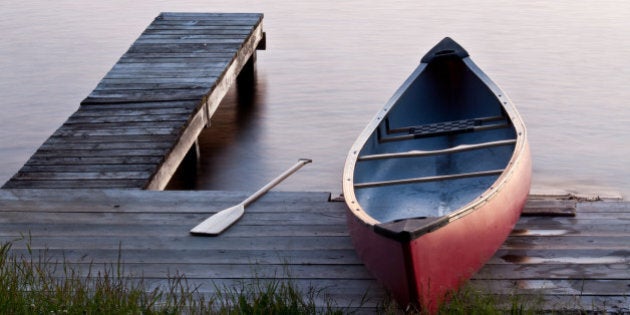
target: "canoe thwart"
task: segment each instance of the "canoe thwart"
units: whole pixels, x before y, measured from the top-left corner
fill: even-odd
[[[418,157],[438,155],[445,154],[449,154],[473,150],[500,146],[513,145],[516,143],[516,139],[508,139],[506,140],[490,141],[488,142],[472,144],[463,144],[453,147],[444,149],[432,150],[412,150],[403,152],[387,153],[374,154],[359,156],[357,160],[360,161],[365,161],[395,158],[403,158]]]
[[[383,142],[406,140],[429,137],[433,137],[456,134],[496,129],[510,127],[505,117],[501,116],[468,119],[426,124],[414,126],[409,126],[397,128],[387,129],[387,134],[400,133],[406,133],[405,135],[385,137],[380,136],[378,141]],[[389,126],[387,117],[386,126]]]
[[[451,180],[475,177],[490,176],[500,175],[504,170],[502,169],[493,170],[476,172],[432,176],[421,177],[405,179],[400,179],[383,181],[379,181],[360,183],[355,183],[354,186],[355,189],[375,187],[391,185],[409,184],[416,183],[421,183],[434,181],[438,181]]]
[[[409,241],[415,238],[419,235],[431,232],[448,223],[448,217],[418,217],[416,218],[409,218],[378,224],[374,226],[374,231],[379,234],[404,242]]]

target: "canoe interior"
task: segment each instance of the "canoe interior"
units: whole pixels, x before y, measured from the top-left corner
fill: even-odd
[[[395,96],[384,110],[386,114],[361,149],[354,173],[355,194],[364,211],[378,221],[385,222],[414,217],[433,217],[447,215],[472,201],[492,186],[508,164],[515,147],[516,132],[499,99],[468,67],[462,59],[449,58],[435,61],[419,67]]]

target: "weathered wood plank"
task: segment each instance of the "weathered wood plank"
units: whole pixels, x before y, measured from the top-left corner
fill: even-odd
[[[578,269],[575,264],[544,264],[532,265],[512,264],[492,265],[479,271],[474,277],[476,279],[493,280],[514,279],[516,274],[520,280],[529,279],[590,279],[594,278],[606,280],[611,280],[622,279],[628,277],[630,259],[625,259],[622,257],[613,257],[620,263],[616,264],[579,264]]]
[[[209,76],[205,77],[196,77],[192,78],[186,77],[127,77],[113,78],[107,77],[102,79],[100,83],[109,84],[155,84],[153,83],[162,84],[167,84],[174,83],[172,84],[184,83],[197,84],[201,85],[212,84],[218,79],[218,76]]]
[[[628,219],[628,213],[580,213],[580,215],[576,217],[521,217],[519,222],[527,224],[534,224],[538,226],[569,226],[575,224],[621,224]]]
[[[205,212],[202,208],[196,213],[185,213],[181,214],[173,213],[146,213],[142,212],[134,213],[117,212],[119,213],[107,212],[102,213],[96,212],[83,213],[79,212],[63,215],[59,213],[49,212],[28,212],[24,213],[18,212],[3,212],[3,218],[0,218],[0,222],[28,223],[29,222],[48,222],[51,224],[63,224],[84,223],[89,224],[97,221],[103,224],[114,225],[147,224],[152,223],[166,224],[184,226],[195,225],[217,210]],[[265,226],[272,225],[278,225],[284,223],[284,225],[314,225],[339,224],[344,218],[342,213],[340,216],[334,216],[329,213],[325,215],[317,213],[306,213],[301,216],[297,216],[292,213],[279,213],[251,212],[239,220],[239,225],[246,226],[256,226],[263,230]],[[187,235],[189,228],[184,228],[180,230],[180,235]],[[116,179],[117,174],[111,174],[111,179]],[[231,236],[227,231],[225,237]]]
[[[543,199],[535,198],[530,198],[527,202],[522,214],[524,216],[575,216],[576,208],[577,200],[569,200],[542,198]]]
[[[627,244],[630,242],[630,237],[622,235],[614,238],[608,237],[582,236],[568,237],[527,237],[509,238],[501,247],[501,249],[579,249],[591,249],[604,248],[608,249],[623,250],[628,248]]]
[[[495,279],[491,280],[475,280],[470,282],[475,286],[493,292],[499,293],[530,294],[536,294],[540,295],[543,291],[545,296],[557,295],[574,296],[604,296],[608,295],[615,296],[623,296],[627,294],[627,288],[628,280],[610,280],[606,279],[602,280],[580,279],[546,279],[500,280]]]
[[[124,269],[125,273],[140,275],[146,278],[159,278],[169,273],[185,275],[187,279],[211,279],[215,278],[226,279],[242,279],[244,275],[248,275],[252,278],[257,277],[261,279],[317,279],[340,280],[372,280],[372,278],[364,267],[360,264],[356,265],[346,264],[322,265],[292,264],[288,262],[284,264],[258,264],[254,265],[249,262],[238,264],[179,264],[175,263],[166,265],[161,263],[133,263],[125,262]],[[89,264],[75,264],[77,276],[87,276],[90,272],[102,268]],[[64,268],[58,268],[57,273],[52,274],[60,277],[64,275]]]
[[[168,249],[177,247],[181,249],[192,250],[268,250],[272,251],[279,250],[346,250],[353,249],[350,239],[346,237],[301,237],[297,238],[277,237],[269,237],[261,238],[245,237],[241,238],[237,237],[211,239],[202,237],[183,236],[175,237],[145,237],[139,236],[127,241],[109,237],[92,237],[88,239],[78,240],[62,236],[60,237],[48,237],[44,240],[31,240],[30,248],[35,249],[69,249],[82,250],[103,249],[115,250],[121,248],[125,250],[150,249]],[[15,237],[0,237],[0,242],[12,241]],[[15,244],[15,248],[27,248],[19,244]]]
[[[97,150],[120,149],[167,149],[171,147],[172,141],[168,141],[168,139],[161,139],[153,137],[149,138],[145,138],[129,137],[132,139],[124,138],[105,137],[97,139],[90,138],[68,137],[62,138],[57,137],[53,138],[50,138],[41,145],[41,150],[62,150],[66,149],[77,150]]]
[[[241,26],[248,26],[257,25],[261,21],[261,17],[241,17],[237,16],[215,17],[189,17],[183,16],[176,18],[157,18],[150,24],[153,26],[161,25],[176,26],[222,26],[226,27]]]
[[[105,152],[108,151],[112,153],[117,152],[111,150],[124,150],[122,156],[129,155],[127,152],[135,150],[159,150],[161,152],[170,148],[170,143],[166,142],[141,142],[137,141],[133,142],[114,142],[116,141],[109,142],[87,141],[70,141],[73,139],[68,139],[65,141],[46,142],[40,147],[42,152],[66,151],[72,156],[73,151],[81,151],[73,153],[82,153],[82,151],[101,151]],[[117,154],[113,154],[116,156],[121,156]]]
[[[147,27],[147,30],[204,30],[240,30],[244,29],[247,30],[251,30],[252,26],[248,24],[242,25],[238,24],[224,25],[226,24],[219,25],[219,23],[214,23],[218,25],[213,25],[208,23],[204,23],[204,25],[198,24],[184,23],[154,23]]]
[[[162,71],[177,71],[206,72],[210,69],[224,69],[230,60],[226,58],[223,60],[212,60],[206,59],[203,63],[203,69],[200,69],[199,63],[194,63],[187,59],[183,59],[176,62],[160,62],[154,58],[152,59],[145,59],[144,62],[132,62],[118,63],[112,67],[111,71],[147,71],[151,70]]]
[[[149,145],[153,143],[155,148],[168,148],[176,138],[176,135],[128,135],[123,138],[114,136],[100,136],[84,137],[68,135],[69,136],[63,136],[51,137],[45,141],[44,145],[48,146],[50,144],[51,146],[58,145],[62,146],[67,144],[71,145],[75,144],[88,146],[93,145],[101,145],[105,147],[116,148],[124,148],[138,144],[138,148],[140,148],[145,144]]]
[[[553,249],[536,249],[525,250],[499,250],[488,263],[490,269],[492,265],[505,264],[518,264],[522,265],[539,264],[573,264],[577,265],[586,264],[597,264],[602,263],[611,264],[615,264],[630,257],[630,249],[622,250],[607,249],[603,248],[587,249],[563,249],[559,250]]]
[[[567,237],[578,236],[607,236],[630,235],[630,226],[623,224],[602,224],[598,225],[590,224],[575,224],[566,228],[553,229],[548,226],[541,226],[518,224],[510,235],[511,237],[528,236],[563,236]]]
[[[217,52],[232,53],[240,47],[240,43],[211,43],[207,44],[203,43],[183,43],[179,44],[175,43],[166,44],[154,43],[139,43],[131,46],[128,51],[130,53],[202,53],[210,51]]]
[[[630,203],[626,201],[604,201],[602,202],[584,202],[579,204],[578,208],[580,213],[596,213],[600,212],[613,213],[630,213]]]
[[[125,60],[129,58],[148,60],[159,58],[176,58],[179,60],[184,60],[186,61],[192,58],[209,58],[214,61],[215,59],[219,59],[223,60],[226,59],[230,60],[234,58],[233,54],[227,54],[224,52],[211,51],[195,52],[173,52],[169,53],[161,52],[154,52],[150,51],[148,52],[127,52],[123,54],[120,60]]]
[[[156,136],[165,135],[179,135],[182,128],[182,126],[148,127],[115,128],[82,128],[74,126],[66,126],[65,128],[61,128],[54,132],[53,137],[83,137],[106,136],[149,136],[158,135]]]
[[[150,156],[161,157],[168,152],[169,148],[158,148],[154,149],[99,149],[95,150],[89,149],[46,149],[38,150],[35,155],[39,158],[56,157],[81,157],[85,158],[96,157],[113,157],[136,156]]]
[[[202,67],[205,63],[226,63],[226,64],[230,61],[232,56],[199,57],[191,57],[187,56],[183,57],[179,57],[170,55],[166,57],[161,57],[149,56],[143,57],[140,55],[124,55],[118,62],[118,64],[125,64],[129,63],[134,64],[150,63],[148,64],[159,63],[176,63],[180,62],[185,63],[191,65],[197,64]]]
[[[27,163],[26,165],[85,165],[112,164],[121,165],[134,164],[157,164],[164,158],[153,156],[132,156],[110,157],[42,157],[34,155]]]
[[[93,91],[106,91],[127,90],[153,90],[176,89],[190,89],[194,90],[203,89],[208,89],[204,84],[194,83],[131,83],[125,84],[109,83],[105,83],[101,82]]]
[[[189,12],[161,12],[157,19],[158,20],[166,20],[189,19],[193,18],[196,19],[211,20],[215,20],[219,18],[224,18],[232,20],[237,19],[251,19],[262,20],[263,14],[261,13],[229,13],[205,12],[201,13]]]
[[[172,28],[148,28],[142,33],[142,37],[149,36],[204,36],[213,35],[220,36],[241,35],[245,35],[249,34],[252,28],[247,26],[243,27],[227,26],[229,27],[196,28],[198,29],[184,28],[185,29],[179,28],[180,29]]]
[[[250,35],[248,34],[235,34],[231,35],[204,35],[188,36],[184,35],[176,36],[165,36],[161,35],[155,36],[147,35],[143,35],[135,41],[136,44],[202,44],[206,45],[221,44],[239,44]]]
[[[203,249],[199,250],[167,249],[140,249],[122,252],[117,249],[94,249],[87,252],[82,250],[64,249],[31,249],[31,253],[27,248],[12,248],[12,252],[18,255],[26,255],[32,253],[35,257],[45,257],[60,261],[80,262],[100,264],[109,263],[116,263],[120,260],[125,263],[155,263],[170,264],[174,263],[183,264],[230,264],[239,262],[253,264],[312,264],[325,265],[362,264],[353,249],[317,251],[303,250],[278,250],[274,251],[262,250],[211,250]]]
[[[14,189],[56,189],[60,188],[83,189],[94,189],[98,188],[107,189],[141,189],[142,186],[147,180],[128,180],[130,179],[122,180],[62,180],[64,181],[56,180],[28,180],[12,179],[1,188]]]
[[[131,111],[156,110],[165,110],[186,109],[190,115],[196,110],[200,109],[202,101],[200,100],[182,100],[180,101],[172,101],[150,102],[141,102],[121,104],[106,104],[87,106],[81,106],[79,111],[75,112],[75,114],[91,113],[95,113],[101,110],[105,110],[110,111],[115,110],[120,112]]]
[[[56,223],[52,224],[40,223],[4,223],[5,230],[0,231],[0,235],[18,237],[22,235],[30,235],[34,237],[63,236],[89,237],[98,235],[122,238],[129,238],[139,236],[184,236],[191,227],[191,223],[187,224],[173,221],[158,227],[136,222],[124,225],[116,224],[107,225],[84,222],[80,225],[69,223]],[[282,236],[287,237],[311,237],[348,236],[346,226],[342,224],[337,225],[329,224],[295,225],[288,226],[272,225],[247,225],[247,220],[234,227],[226,237],[244,237],[251,236],[251,228],[257,228],[256,237]]]
[[[129,129],[152,128],[180,128],[191,118],[187,117],[183,117],[183,119],[177,120],[159,120],[157,119],[153,121],[149,120],[139,121],[131,122],[133,121],[111,122],[102,122],[91,119],[86,119],[85,122],[66,121],[61,127],[67,130],[80,130],[103,129]]]
[[[124,180],[129,179],[133,180],[138,179],[142,180],[148,178],[152,172],[146,171],[131,171],[113,172],[109,171],[93,172],[24,172],[22,171],[17,173],[15,179],[20,180],[98,180],[107,180],[111,179],[116,180]]]
[[[185,206],[192,203],[195,207],[213,205],[221,207],[226,204],[238,203],[249,196],[252,192],[240,191],[137,191],[113,190],[75,190],[59,189],[50,191],[33,189],[34,190],[0,190],[0,200],[15,201],[57,201],[85,206],[103,203],[108,203],[112,200],[117,200],[123,204],[128,204],[130,208],[125,211],[134,211],[135,207],[150,204],[158,212],[164,205],[178,205]],[[257,203],[272,204],[284,204],[291,210],[298,212],[312,208],[324,212],[328,209],[334,212],[343,212],[345,208],[345,203],[334,202],[328,203],[330,192],[292,192],[270,191],[259,199]],[[181,212],[178,206],[176,212]],[[276,208],[274,205],[269,208]],[[33,211],[38,211],[36,207]]]
[[[99,104],[124,103],[148,101],[190,100],[198,100],[204,98],[208,91],[206,88],[198,88],[194,89],[189,88],[185,89],[162,89],[124,90],[94,90],[83,102],[83,104]]]
[[[80,212],[87,213],[94,212],[98,213],[111,212],[118,213],[122,212],[131,213],[159,213],[178,214],[191,213],[207,215],[239,203],[251,194],[247,192],[209,191],[202,192],[170,191],[150,193],[145,191],[141,192],[132,191],[74,190],[57,189],[52,191],[28,190],[0,190],[0,212],[10,211],[17,212]],[[338,217],[338,224],[346,224],[343,216],[345,204],[327,202],[328,193],[287,193],[271,191],[246,209],[248,213],[279,213],[292,214],[297,217],[306,213],[316,213],[326,216],[331,220]],[[295,196],[290,199],[286,196]],[[32,207],[34,202],[37,207]],[[111,203],[115,202],[116,207]]]
[[[112,172],[155,172],[156,164],[82,164],[71,164],[61,165],[57,164],[53,165],[31,165],[29,164],[22,167],[20,171],[25,172],[105,172],[103,171]]]
[[[68,120],[92,117],[90,118],[96,118],[114,116],[118,117],[123,116],[148,116],[150,117],[156,115],[190,116],[191,107],[175,107],[153,108],[134,107],[125,109],[115,107],[122,105],[120,104],[107,104],[105,105],[94,105],[87,107],[88,109],[75,112]],[[128,106],[129,104],[123,104]]]
[[[62,209],[64,213],[74,212],[87,213],[119,213],[123,212],[130,213],[161,213],[178,215],[185,214],[198,214],[202,220],[204,216],[208,216],[222,209],[227,208],[243,200],[231,201],[213,201],[212,206],[208,206],[206,197],[199,202],[178,200],[178,202],[167,200],[157,207],[153,201],[128,203],[123,199],[113,198],[115,199],[99,202],[95,201],[89,204],[83,202],[71,203],[60,201],[50,200],[45,204],[38,204],[35,211],[31,206],[31,202],[24,200],[18,202],[0,201],[0,205],[4,207],[0,212],[31,212],[35,213],[44,212],[58,213]],[[303,214],[310,214],[305,217],[317,214],[325,216],[328,224],[346,224],[343,215],[333,209],[328,208],[326,204],[308,206],[298,206],[265,200],[264,205],[252,206],[247,209],[248,216],[257,213],[264,213],[269,216],[278,213],[287,216],[299,217]],[[180,222],[174,224],[195,224],[198,222],[186,221],[186,223]],[[110,203],[115,200],[116,208]],[[239,221],[239,224],[245,224],[249,221],[243,222]],[[307,223],[317,224],[317,222],[305,222]],[[294,224],[297,220],[291,220]],[[90,198],[90,196],[83,197]]]
[[[133,71],[117,70],[108,73],[105,79],[141,79],[146,78],[147,80],[152,79],[176,79],[174,80],[183,79],[206,79],[217,78],[220,74],[220,69],[218,68],[210,69],[182,71],[172,70],[174,71]],[[143,80],[138,82],[145,82]]]
[[[571,314],[583,313],[602,314],[624,314],[630,312],[630,297],[627,295],[612,296],[612,295],[601,296],[583,295],[564,295],[560,296],[556,295],[544,295],[541,300],[538,306],[539,309],[548,313]]]

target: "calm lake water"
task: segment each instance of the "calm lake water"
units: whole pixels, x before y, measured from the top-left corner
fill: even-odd
[[[265,14],[264,29],[267,34],[267,51],[258,51],[257,80],[253,97],[240,97],[234,90],[227,96],[209,129],[201,136],[202,154],[195,176],[179,177],[179,187],[193,189],[256,190],[303,156],[315,161],[279,186],[279,190],[322,190],[337,193],[341,191],[341,173],[347,151],[368,121],[416,66],[424,53],[445,36],[450,36],[467,49],[475,62],[509,94],[526,121],[534,159],[534,187],[549,186],[579,191],[614,190],[630,196],[630,41],[630,3],[623,1],[417,1],[151,1],[2,0],[0,25],[0,183],[8,180],[51,133],[63,123],[149,23],[162,11],[220,12],[261,12]]]

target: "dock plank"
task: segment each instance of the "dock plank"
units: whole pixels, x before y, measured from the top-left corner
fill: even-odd
[[[31,158],[26,165],[28,166],[37,165],[44,165],[51,166],[58,165],[62,166],[75,165],[80,165],[84,166],[91,165],[118,165],[141,164],[150,164],[155,165],[160,163],[163,159],[163,157],[152,156],[131,156],[109,157],[42,157],[38,155]],[[3,188],[8,188],[10,185],[10,181],[8,184]],[[57,189],[61,187],[70,188],[63,186],[53,187]]]
[[[21,189],[55,189],[61,187],[73,189],[94,189],[98,188],[107,189],[138,189],[146,180],[132,180],[128,179],[122,180],[95,180],[91,179],[71,180],[23,180],[16,178],[6,185],[2,188]]]

